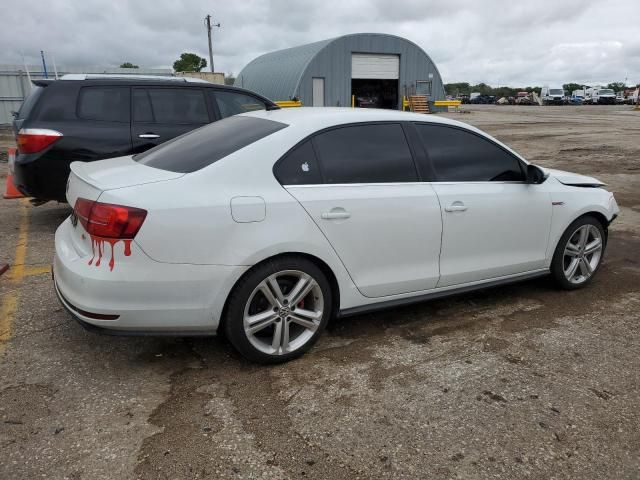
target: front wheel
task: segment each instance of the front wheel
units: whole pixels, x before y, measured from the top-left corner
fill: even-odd
[[[565,289],[572,289],[581,288],[591,281],[599,268],[603,257],[606,239],[604,228],[599,220],[591,216],[584,216],[573,222],[567,229],[561,238],[556,248],[551,266],[552,275],[559,286]]]
[[[225,332],[229,340],[238,351],[249,360],[261,363],[281,363],[300,356],[312,347],[327,324],[332,310],[332,298],[330,286],[323,272],[311,261],[298,257],[283,257],[259,265],[242,278],[230,296],[225,321]]]

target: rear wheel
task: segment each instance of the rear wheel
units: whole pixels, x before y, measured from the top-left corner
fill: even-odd
[[[585,216],[574,221],[566,230],[556,248],[551,267],[552,274],[557,284],[564,289],[572,289],[581,288],[591,281],[599,268],[603,257],[605,245],[605,233],[601,222],[591,216]]]
[[[232,344],[242,355],[252,361],[263,363],[281,363],[300,356],[312,347],[327,323],[332,310],[332,298],[330,286],[323,272],[312,262],[306,259],[297,257],[282,257],[261,265],[252,270],[238,283],[230,297],[225,320],[225,333]]]

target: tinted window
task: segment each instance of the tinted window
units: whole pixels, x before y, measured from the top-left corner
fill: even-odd
[[[133,89],[133,116],[134,122],[152,122],[154,121],[152,108],[148,93],[146,89]]]
[[[85,87],[81,89],[78,102],[78,117],[86,119],[105,121],[129,122],[129,87],[97,87]]]
[[[17,119],[23,119],[27,118],[45,88],[34,85],[30,93],[23,102],[18,112]]]
[[[233,92],[216,91],[215,95],[217,104],[220,112],[221,118],[224,118],[241,113],[257,110],[262,110],[266,109],[265,103],[252,96]]]
[[[234,116],[203,127],[185,134],[138,155],[134,156],[134,160],[149,166],[170,171],[184,173],[194,172],[211,164],[250,144],[286,127],[286,124],[267,120],[248,117]]]
[[[436,181],[523,181],[524,177],[518,160],[512,155],[497,145],[478,135],[458,128],[434,125],[417,124],[417,129],[422,139],[435,171]]]
[[[310,140],[296,147],[278,162],[274,169],[274,173],[278,181],[283,185],[317,184],[322,183],[322,178],[318,166],[318,164],[312,144]]]
[[[204,92],[200,89],[182,88],[151,88],[147,90],[151,106],[154,122],[158,123],[179,124],[203,124],[209,122],[209,116],[207,110]],[[142,109],[140,113],[144,115],[144,107],[140,98]],[[146,114],[148,119],[148,111]]]
[[[325,183],[383,183],[417,181],[417,175],[411,154],[401,126],[397,124],[375,124],[344,127],[324,132],[313,138],[323,171]]]

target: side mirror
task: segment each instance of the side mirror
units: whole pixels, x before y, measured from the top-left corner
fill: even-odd
[[[17,119],[18,115],[18,112],[16,111],[11,111],[10,113],[14,119]]]
[[[543,170],[536,166],[532,164],[528,164],[526,171],[526,183],[531,184],[540,184],[544,182],[547,177],[543,171]]]

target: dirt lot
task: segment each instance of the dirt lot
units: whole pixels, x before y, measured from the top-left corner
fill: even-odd
[[[0,200],[0,261],[15,264],[0,280],[0,479],[53,478],[88,479],[115,478],[285,478],[340,479],[417,478],[514,479],[518,478],[635,479],[640,478],[640,112],[625,107],[509,107],[481,106],[465,114],[446,114],[481,127],[539,164],[594,175],[609,183],[623,209],[612,229],[606,259],[599,276],[587,290],[558,293],[545,279],[335,322],[314,350],[296,362],[268,369],[245,363],[220,339],[119,338],[89,335],[67,316],[54,297],[47,268],[52,256],[54,230],[68,213],[68,206],[51,204],[31,209],[25,202]],[[6,163],[0,163],[0,174],[6,174]]]

